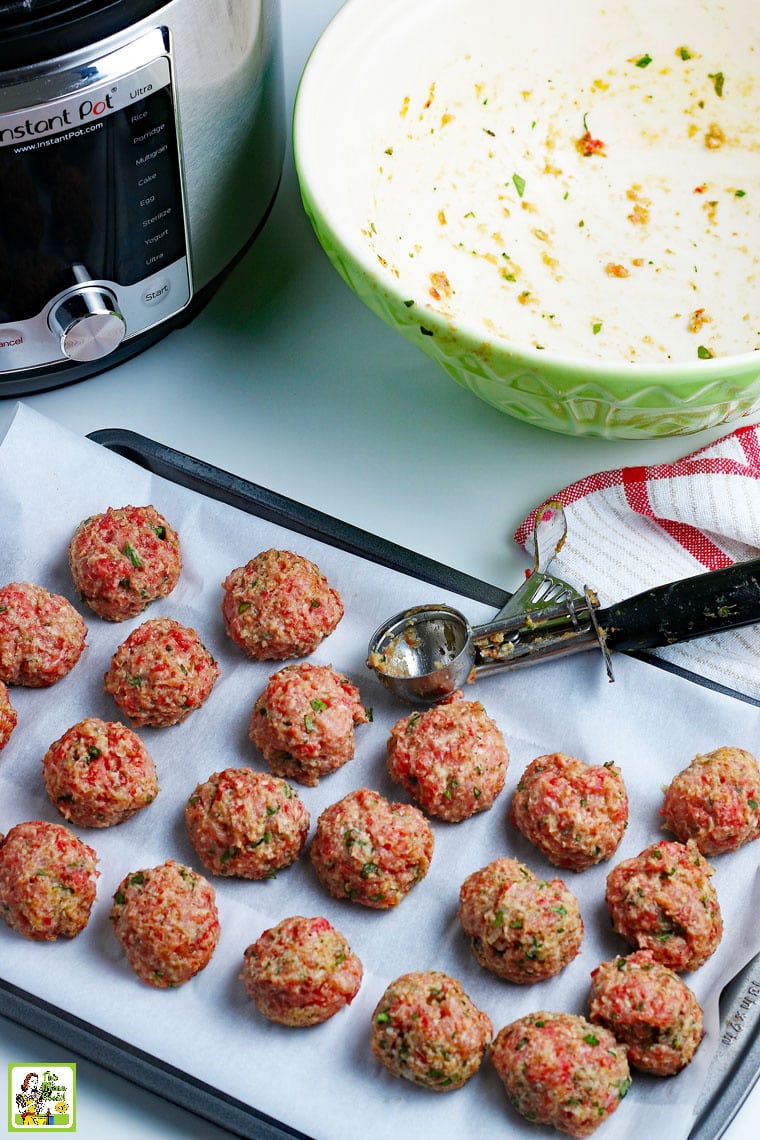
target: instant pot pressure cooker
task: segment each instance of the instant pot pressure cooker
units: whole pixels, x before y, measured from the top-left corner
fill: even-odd
[[[27,394],[85,378],[139,352],[197,313],[264,223],[276,195],[282,168],[285,135],[279,3],[269,0],[0,0],[0,396]]]

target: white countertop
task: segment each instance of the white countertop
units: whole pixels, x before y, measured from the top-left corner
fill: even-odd
[[[316,242],[300,203],[290,148],[275,209],[260,238],[198,319],[134,360],[79,384],[24,399],[37,410],[81,434],[109,426],[132,429],[456,568],[512,590],[520,583],[527,559],[510,539],[515,527],[532,508],[567,483],[599,469],[671,460],[726,433],[727,427],[693,437],[616,443],[548,434],[505,417],[455,385],[435,365],[371,314],[343,284]],[[77,1061],[77,1133],[83,1140],[200,1137],[209,1140],[229,1134],[77,1056],[59,1057],[60,1050],[29,1028],[0,1020],[0,1063],[46,1063],[55,1059]],[[341,0],[282,0],[288,118],[306,56]],[[731,1140],[755,1140],[760,1100],[759,1084],[725,1135]],[[11,418],[14,400],[0,401],[0,432]]]

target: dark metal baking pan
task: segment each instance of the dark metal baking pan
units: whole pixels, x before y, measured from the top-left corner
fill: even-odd
[[[91,433],[89,438],[151,472],[204,495],[353,554],[488,605],[501,606],[509,596],[506,591],[419,554],[133,432],[120,429],[105,429]],[[310,1140],[303,1134],[118,1038],[0,979],[0,1015],[22,1025],[33,1025],[38,1033],[169,1101],[247,1140]],[[720,1140],[760,1075],[760,954],[725,987],[720,1000],[721,1037],[688,1140]],[[702,678],[651,658],[652,663],[676,672],[699,684],[706,684]],[[741,700],[749,699],[719,685],[706,685]]]

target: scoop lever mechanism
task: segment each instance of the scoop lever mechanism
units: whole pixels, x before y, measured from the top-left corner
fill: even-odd
[[[760,622],[760,558],[655,587],[604,609],[589,586],[581,593],[548,572],[566,537],[566,521],[561,502],[550,499],[536,514],[533,531],[534,565],[523,584],[489,622],[472,627],[463,614],[451,606],[418,606],[400,613],[377,629],[369,644],[367,663],[385,685],[407,702],[428,704],[440,701],[467,682],[494,671],[509,670],[592,649],[601,650],[609,680],[614,680],[610,650],[631,651],[668,645],[728,629]]]

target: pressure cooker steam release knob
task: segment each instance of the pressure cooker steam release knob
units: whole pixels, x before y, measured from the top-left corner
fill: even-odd
[[[98,360],[110,354],[121,344],[126,332],[126,323],[118,307],[115,297],[105,287],[90,285],[79,287],[59,301],[50,313],[49,324],[53,333],[59,337],[62,351],[70,359],[81,362]]]

